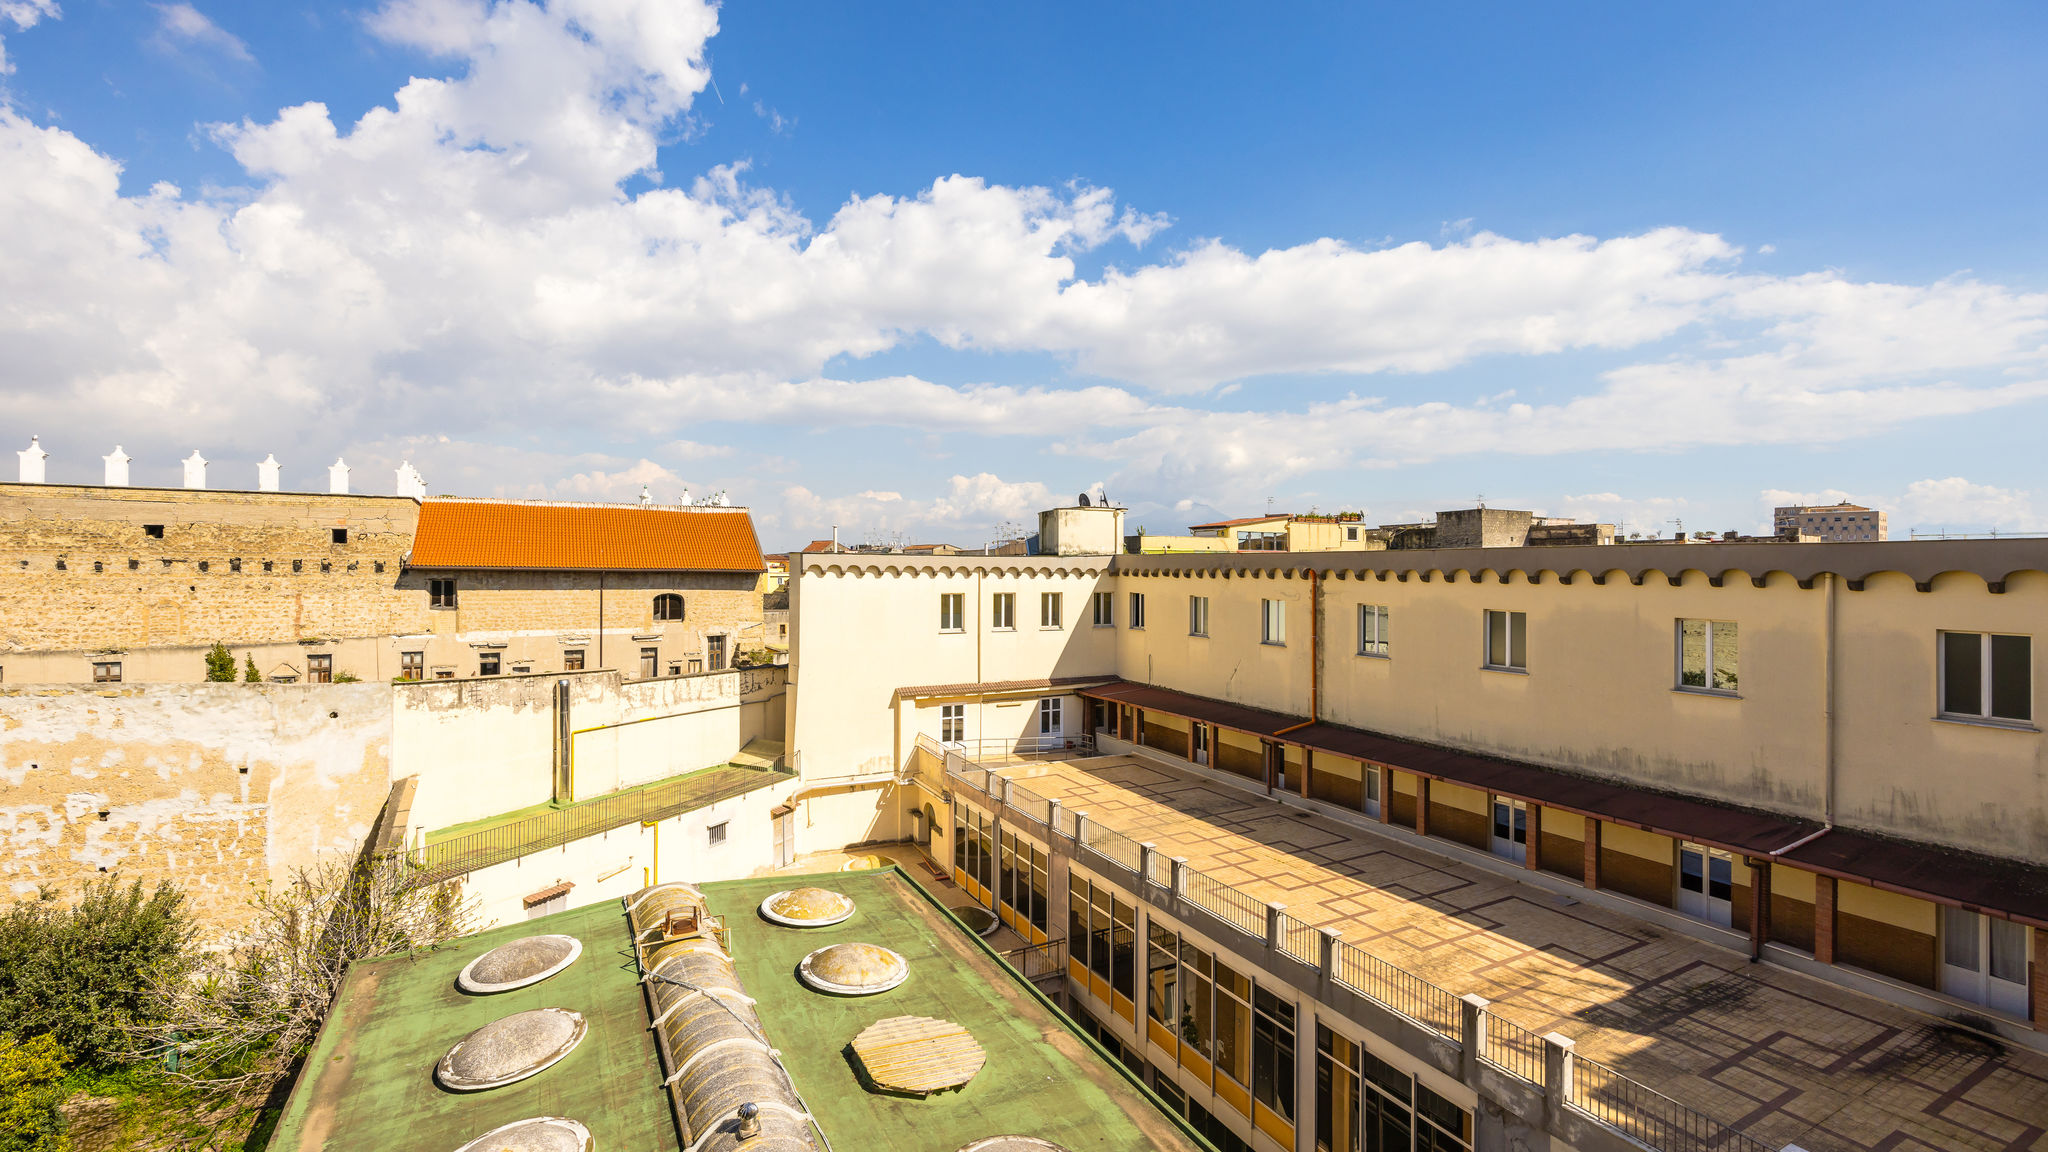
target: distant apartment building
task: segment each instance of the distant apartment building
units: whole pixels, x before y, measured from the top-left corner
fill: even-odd
[[[1826,542],[1880,541],[1888,539],[1887,513],[1850,502],[1825,506],[1782,506],[1774,509],[1774,531],[1781,538],[1811,538]]]

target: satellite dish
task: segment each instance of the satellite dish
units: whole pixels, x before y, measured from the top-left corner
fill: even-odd
[[[1079,506],[1084,508],[1092,506],[1088,494],[1084,492],[1079,495]]]

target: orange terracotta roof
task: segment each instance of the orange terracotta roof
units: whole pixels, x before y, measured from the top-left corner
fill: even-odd
[[[1276,514],[1230,519],[1202,524],[1189,525],[1190,530],[1209,528],[1220,528],[1268,521],[1287,520],[1291,518],[1291,514],[1281,513]]]
[[[422,505],[409,563],[415,568],[483,568],[549,570],[763,571],[765,567],[749,514],[745,509],[660,507],[453,500],[429,500]]]

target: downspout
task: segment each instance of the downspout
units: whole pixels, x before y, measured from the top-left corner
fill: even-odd
[[[1311,667],[1310,718],[1306,721],[1279,730],[1274,733],[1275,738],[1319,723],[1320,683],[1320,636],[1322,616],[1322,603],[1317,569],[1310,568],[1308,575],[1310,585],[1311,617],[1310,621]],[[1310,753],[1304,745],[1304,758],[1303,773],[1305,782],[1311,770],[1309,761]],[[1269,765],[1267,776],[1267,793],[1271,795],[1273,774]]]
[[[1834,573],[1825,573],[1824,610],[1824,747],[1823,756],[1824,786],[1823,807],[1824,823],[1821,828],[1767,854],[1773,860],[1821,837],[1833,830],[1835,822],[1836,742],[1836,577]]]
[[[602,569],[599,573],[599,590],[597,650],[597,664],[599,669],[605,668],[604,655],[604,604],[605,582],[606,573]]]

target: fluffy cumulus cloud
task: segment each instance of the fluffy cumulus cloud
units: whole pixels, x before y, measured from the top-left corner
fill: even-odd
[[[1134,497],[1202,500],[1320,470],[1397,465],[1458,455],[1827,442],[2048,396],[2048,298],[1962,278],[1921,285],[1863,284],[1834,273],[1774,277],[1746,271],[1735,244],[1682,227],[1614,237],[1511,238],[1485,233],[1374,249],[1323,239],[1254,254],[1213,238],[1161,244],[1170,221],[1093,186],[1014,187],[948,174],[910,194],[856,197],[814,221],[735,163],[674,175],[657,169],[658,147],[689,130],[719,19],[703,0],[389,0],[366,18],[375,36],[446,62],[350,124],[315,102],[209,130],[247,175],[235,193],[156,187],[123,193],[119,162],[72,133],[0,103],[0,424],[46,431],[147,427],[151,436],[259,457],[277,443],[344,443],[367,458],[391,450],[402,430],[446,429],[458,442],[420,449],[473,488],[623,499],[649,487],[719,484],[748,466],[685,437],[704,422],[821,429],[890,424],[938,435],[1035,438]],[[1357,376],[1420,377],[1487,358],[1545,356],[1577,350],[1634,359],[1553,400],[1401,400],[1355,392]],[[785,494],[791,526],[850,516],[963,531],[1028,504],[1032,486],[973,475],[928,496]],[[1091,382],[950,384],[845,366],[917,340],[971,352],[1052,354]],[[1281,406],[1234,408],[1228,384],[1277,374],[1350,378]],[[163,36],[230,55],[247,50],[189,3],[158,5]],[[525,443],[536,428],[563,441],[697,445],[605,456]],[[59,14],[55,0],[0,0],[0,28],[20,31]]]
[[[2043,513],[2031,492],[1974,483],[1960,476],[1937,479],[1921,479],[1910,484],[1898,502],[1898,511],[1893,517],[1893,528],[1927,532],[1984,531],[2035,533],[2048,532],[2048,513]]]

